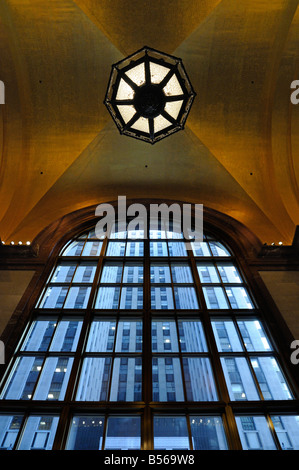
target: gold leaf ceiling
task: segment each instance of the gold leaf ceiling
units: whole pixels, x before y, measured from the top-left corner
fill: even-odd
[[[87,206],[115,199],[120,195],[130,198],[158,198],[179,200],[203,204],[233,217],[248,227],[264,242],[292,242],[295,228],[299,223],[299,106],[292,105],[290,98],[292,81],[299,78],[299,15],[298,0],[130,0],[0,0],[0,78],[5,84],[5,105],[0,105],[0,236],[6,243],[31,240],[48,224],[68,213]],[[145,45],[181,57],[197,95],[184,130],[152,146],[119,134],[103,103],[112,64]]]

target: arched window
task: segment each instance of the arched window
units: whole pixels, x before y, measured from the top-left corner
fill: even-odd
[[[299,449],[299,417],[291,405],[297,398],[263,314],[248,285],[242,269],[230,248],[210,233],[205,233],[203,243],[192,243],[188,251],[182,234],[162,228],[145,234],[138,231],[118,231],[116,226],[108,236],[99,241],[92,227],[67,243],[61,251],[34,308],[31,318],[8,367],[1,386],[0,448],[33,449],[188,449],[192,450],[259,449]]]

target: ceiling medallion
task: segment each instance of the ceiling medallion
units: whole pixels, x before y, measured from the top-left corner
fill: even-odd
[[[144,47],[128,57],[113,65],[104,103],[121,133],[153,144],[173,133],[183,129],[195,95],[193,88],[187,75],[181,59],[163,53],[148,47]]]

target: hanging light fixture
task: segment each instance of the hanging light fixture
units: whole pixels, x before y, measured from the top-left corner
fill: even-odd
[[[193,88],[187,75],[181,59],[163,53],[148,47],[144,47],[129,57],[113,65],[106,95],[104,102],[107,108],[121,133],[153,144],[173,133],[183,129],[195,95]]]

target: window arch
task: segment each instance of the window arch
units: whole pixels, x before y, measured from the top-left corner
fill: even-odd
[[[163,228],[145,234],[138,231],[119,231],[115,225],[109,236],[98,240],[93,226],[68,241],[61,250],[34,308],[26,329],[14,353],[1,384],[0,447],[22,449],[192,449],[299,449],[298,417],[295,405],[297,395],[281,362],[279,353],[262,311],[256,301],[239,262],[231,248],[218,237],[206,231],[202,243],[191,243],[191,250],[187,250],[183,234]]]

